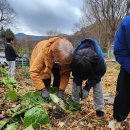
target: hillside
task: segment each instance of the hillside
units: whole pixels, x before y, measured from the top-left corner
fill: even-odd
[[[19,33],[15,34],[16,39],[21,39],[30,38],[31,40],[38,41],[44,39],[48,39],[49,37],[53,37],[51,36],[39,36],[33,35],[29,35],[22,33]],[[65,37],[69,35],[65,34],[59,34],[59,36],[64,36]]]
[[[27,35],[23,33],[17,33],[16,35],[15,33],[16,39],[23,39],[29,37],[30,39],[38,41],[39,40],[46,38],[48,36],[39,36],[31,35]]]

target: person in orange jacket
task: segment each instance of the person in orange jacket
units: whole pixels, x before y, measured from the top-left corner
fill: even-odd
[[[71,42],[70,42],[66,39],[62,37],[54,37],[47,40],[40,41],[35,47],[33,50],[31,57],[30,64],[30,75],[33,83],[37,90],[41,91],[41,96],[47,101],[51,100],[50,99],[50,97],[49,93],[46,88],[49,87],[50,87],[51,81],[51,76],[53,73],[54,78],[53,85],[53,87],[57,87],[59,88],[58,93],[58,97],[63,99],[64,97],[64,92],[68,83],[70,74],[70,69],[69,64],[71,63],[72,57],[72,53],[73,47]]]

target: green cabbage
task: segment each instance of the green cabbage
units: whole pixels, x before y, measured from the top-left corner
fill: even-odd
[[[43,104],[44,102],[43,98],[41,97],[40,92],[36,91],[37,92],[30,92],[25,94],[22,98],[22,99],[21,103],[22,107],[26,107],[33,106],[39,104]]]
[[[8,99],[9,99],[14,102],[16,102],[17,101],[19,96],[16,91],[17,90],[10,90],[6,95],[5,97]]]
[[[72,100],[64,100],[65,104],[65,105],[67,108],[65,109],[69,108],[68,109],[73,112],[76,111],[81,110],[81,105],[79,103],[75,102]]]
[[[0,84],[4,84],[7,88],[11,90],[15,88],[18,88],[19,86],[15,79],[11,77],[6,77],[6,78],[1,80],[0,83]]]
[[[43,109],[45,108],[39,107],[33,107],[32,109],[28,110],[25,114],[24,119],[24,123],[23,123],[25,128],[31,125],[35,128],[37,128],[41,125],[50,124],[50,120],[49,116],[45,110]]]
[[[23,130],[34,130],[33,126],[31,125],[25,129]]]
[[[20,123],[16,122],[14,123],[13,123],[9,125],[6,126],[8,127],[4,130],[18,130],[19,124]]]

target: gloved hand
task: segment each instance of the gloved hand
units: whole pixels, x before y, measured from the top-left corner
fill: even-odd
[[[0,115],[0,119],[1,121],[4,117],[1,113]]]
[[[83,89],[82,92],[82,98],[84,99],[88,97],[89,93],[87,90]]]
[[[44,100],[48,102],[50,101],[50,97],[49,93],[46,88],[45,88],[41,90],[41,95]]]
[[[58,93],[58,97],[62,99],[64,99],[64,91],[63,90],[59,90]]]

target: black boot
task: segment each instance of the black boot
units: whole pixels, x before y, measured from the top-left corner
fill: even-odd
[[[99,117],[103,117],[104,116],[104,112],[100,110],[96,110],[96,115]]]

